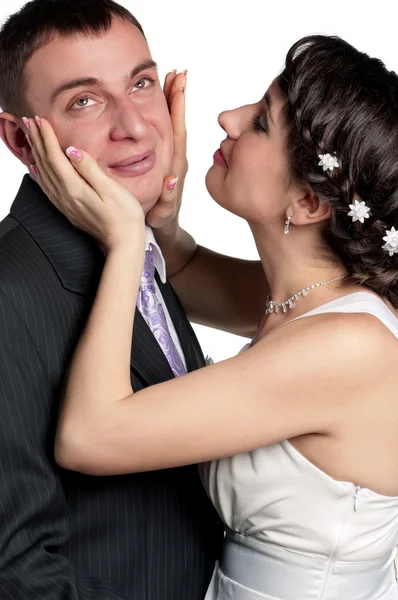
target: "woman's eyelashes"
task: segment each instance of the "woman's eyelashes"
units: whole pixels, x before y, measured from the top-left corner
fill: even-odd
[[[267,133],[268,131],[268,124],[266,115],[263,113],[259,113],[261,114],[254,115],[253,118],[253,126],[255,131],[258,131]]]

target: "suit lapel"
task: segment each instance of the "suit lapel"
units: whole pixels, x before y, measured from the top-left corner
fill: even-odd
[[[153,385],[173,378],[174,376],[169,364],[152,332],[147,325],[140,312],[136,309],[134,324],[133,340],[131,358],[131,368],[145,380],[150,380]],[[193,330],[187,319],[182,306],[171,285],[167,281],[164,285],[156,273],[156,280],[176,331],[185,359],[188,373],[205,366],[205,360],[197,339]]]
[[[12,215],[29,233],[40,247],[57,274],[64,288],[69,291],[86,297],[90,303],[96,291],[104,263],[104,256],[93,239],[73,226],[51,203],[37,184],[27,174],[24,178],[10,211]],[[138,309],[136,308],[131,357],[131,369],[139,378],[143,385],[152,385],[173,378],[172,370],[159,345]],[[194,370],[204,365],[204,359],[194,333],[185,316],[183,309],[169,283],[163,284],[157,276],[157,281],[180,340],[189,371]]]
[[[160,383],[167,380],[172,379],[174,375],[169,364],[156,339],[138,309],[136,308],[134,322],[133,339],[131,355],[131,369],[138,374],[140,378],[149,385]]]
[[[202,367],[206,364],[201,348],[194,332],[185,314],[184,310],[178,297],[175,293],[170,283],[162,284],[158,276],[155,276],[163,297],[176,330],[185,357],[188,373]]]
[[[17,195],[10,209],[11,214],[31,236],[44,253],[60,280],[63,287],[70,291],[83,296],[89,296],[94,294],[104,265],[104,257],[93,238],[72,226],[68,220],[53,206],[36,182],[27,175],[23,180]]]

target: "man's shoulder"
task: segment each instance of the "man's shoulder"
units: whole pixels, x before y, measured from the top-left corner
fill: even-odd
[[[51,269],[45,256],[35,241],[21,224],[9,213],[0,223],[0,287],[3,291],[13,289],[15,290],[27,284],[34,287],[40,285],[40,275],[46,271]]]
[[[37,245],[35,242],[26,230],[12,214],[8,214],[0,223],[0,265],[6,262],[10,267],[10,257],[18,261],[18,264],[22,264],[20,260],[24,255],[31,256],[38,250]]]
[[[1,246],[2,238],[5,236],[11,231],[19,226],[19,224],[17,220],[10,214],[8,214],[0,223],[0,244]]]

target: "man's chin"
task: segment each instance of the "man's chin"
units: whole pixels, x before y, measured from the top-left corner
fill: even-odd
[[[163,182],[143,181],[145,180],[138,181],[138,178],[114,178],[135,197],[142,206],[145,215],[158,201],[162,190]]]
[[[145,216],[150,212],[153,207],[155,207],[159,200],[159,197],[157,197],[154,201],[153,198],[149,199],[146,201],[140,201],[141,206],[145,215]]]

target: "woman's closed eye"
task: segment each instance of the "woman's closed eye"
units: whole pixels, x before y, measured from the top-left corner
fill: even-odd
[[[268,123],[266,115],[263,113],[259,113],[261,114],[254,115],[253,118],[253,126],[255,131],[258,131],[267,133],[268,131]]]

